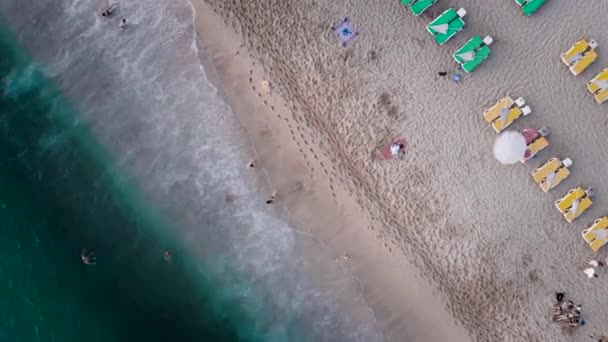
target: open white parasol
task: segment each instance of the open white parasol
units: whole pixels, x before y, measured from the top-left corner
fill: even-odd
[[[500,162],[504,164],[513,164],[523,159],[527,148],[525,137],[521,133],[514,131],[506,131],[499,135],[494,144],[493,151],[495,158]]]

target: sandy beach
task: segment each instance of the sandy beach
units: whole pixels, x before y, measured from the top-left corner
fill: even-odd
[[[606,213],[608,182],[602,177],[608,146],[606,107],[596,104],[584,85],[608,64],[608,33],[602,29],[608,3],[592,0],[576,7],[565,2],[549,1],[532,17],[525,17],[514,1],[441,1],[418,19],[398,1],[369,2],[313,0],[260,2],[195,0],[196,25],[202,45],[208,53],[226,97],[250,137],[257,154],[256,164],[267,172],[271,189],[277,189],[277,205],[285,209],[293,226],[333,248],[337,261],[352,271],[362,284],[363,293],[388,341],[560,341],[583,340],[587,335],[608,333],[605,322],[608,291],[604,269],[597,279],[588,279],[583,273],[586,258],[606,259],[606,250],[594,254],[580,236],[581,230]],[[526,164],[502,165],[492,157],[492,145],[496,135],[481,113],[506,94],[516,97],[523,96],[532,109],[532,114],[515,122],[511,129],[550,127],[550,146]],[[465,74],[458,84],[436,73],[440,71],[456,72],[451,54],[474,35],[491,35],[495,40],[490,58],[471,74]],[[438,46],[425,29],[426,23],[450,6],[467,8],[466,28],[443,46]],[[549,317],[555,291],[565,291],[571,299],[583,305],[586,325],[567,335]],[[582,36],[599,41],[599,59],[583,73],[575,78],[560,61],[560,55]],[[594,205],[573,223],[567,223],[552,203],[578,184],[595,188]],[[546,195],[531,179],[532,170],[551,157],[572,158],[571,176]],[[340,45],[329,27],[348,16],[361,34],[348,48]],[[408,140],[407,152],[399,160],[383,161],[377,157],[379,148],[400,135]]]

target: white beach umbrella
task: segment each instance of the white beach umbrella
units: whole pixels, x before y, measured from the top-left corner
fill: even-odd
[[[525,137],[520,133],[515,131],[507,131],[499,135],[494,144],[493,151],[495,158],[503,164],[513,164],[522,159],[523,159],[527,148]]]
[[[447,24],[441,24],[437,25],[430,26],[433,30],[442,34],[446,34],[449,30],[449,25]]]
[[[458,54],[459,57],[466,62],[472,61],[475,60],[475,56],[476,56],[475,52],[471,51],[467,52],[466,52]]]

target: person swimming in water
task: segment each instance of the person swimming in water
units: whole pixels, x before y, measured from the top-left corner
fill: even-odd
[[[118,3],[113,3],[106,6],[106,8],[102,11],[101,15],[104,17],[110,17],[114,11],[118,8]]]
[[[96,265],[96,260],[95,253],[93,252],[88,253],[86,248],[83,248],[81,252],[81,258],[82,262],[86,265],[92,266]]]

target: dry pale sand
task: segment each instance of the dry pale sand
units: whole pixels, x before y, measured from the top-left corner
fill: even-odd
[[[427,14],[417,19],[397,1],[341,1],[319,0],[280,1],[200,0],[196,3],[198,32],[209,51],[231,103],[253,141],[261,163],[279,193],[279,201],[289,209],[294,224],[335,248],[337,255],[345,250],[352,256],[346,263],[363,282],[364,293],[388,339],[413,341],[460,340],[497,341],[556,341],[583,340],[589,333],[606,333],[608,273],[589,281],[582,272],[585,257],[606,258],[606,250],[594,256],[580,237],[580,231],[607,211],[608,182],[602,178],[608,154],[606,107],[595,104],[584,84],[608,64],[608,32],[604,28],[608,2],[593,0],[576,3],[549,1],[534,17],[524,17],[513,1],[441,1]],[[551,146],[526,165],[503,166],[493,159],[490,148],[496,135],[482,117],[480,112],[506,94],[525,97],[534,113],[514,124],[513,128],[549,126]],[[437,71],[456,69],[450,54],[474,34],[494,36],[493,55],[476,71],[457,84],[437,76]],[[569,335],[550,322],[549,311],[555,290],[565,290],[572,299],[583,304],[587,325]],[[467,8],[466,29],[440,48],[423,28],[430,18],[450,6]],[[600,59],[581,75],[574,78],[560,62],[559,55],[582,35],[598,40]],[[573,224],[566,223],[552,203],[578,183],[597,189],[593,207]],[[572,177],[546,195],[530,179],[532,169],[553,156],[573,158]],[[383,162],[374,157],[378,147],[399,134],[409,139],[407,154],[399,161]],[[329,27],[347,15],[362,33],[357,41],[347,49],[339,46]],[[260,80],[270,80],[271,94],[264,93]],[[459,324],[452,324],[446,310]]]

